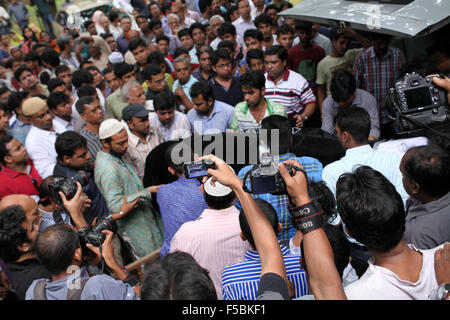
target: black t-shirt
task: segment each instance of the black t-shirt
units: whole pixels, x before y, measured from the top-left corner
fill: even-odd
[[[35,280],[44,278],[51,279],[51,275],[49,271],[42,266],[36,258],[32,258],[24,261],[18,262],[13,262],[5,263],[8,269],[11,276],[11,280],[17,297],[20,300],[25,300],[26,291],[33,281]]]

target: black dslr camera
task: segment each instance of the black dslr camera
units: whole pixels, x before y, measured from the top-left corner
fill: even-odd
[[[260,146],[261,153],[260,154],[260,160],[261,164],[256,165],[246,173],[243,179],[243,188],[245,192],[256,194],[264,194],[269,193],[275,195],[287,194],[286,185],[273,160],[270,155],[270,151],[265,146]],[[287,164],[285,165],[290,175],[293,176],[295,171],[301,171],[306,175],[303,169]],[[250,191],[246,186],[246,182],[249,175],[251,188]]]
[[[63,207],[63,202],[59,194],[59,190],[64,194],[67,200],[72,199],[75,195],[77,191],[77,186],[76,182],[80,183],[82,187],[87,185],[89,180],[85,172],[80,170],[73,176],[68,178],[56,176],[50,184],[49,187],[50,195],[54,202]]]
[[[117,226],[111,215],[104,218],[99,218],[94,226],[90,227],[91,226],[79,230],[79,234],[81,242],[84,246],[89,243],[96,247],[101,247],[101,246],[106,238],[106,235],[101,232],[104,230],[108,230],[115,233],[117,229]]]
[[[421,125],[429,125],[442,123],[450,119],[450,115],[447,105],[447,96],[445,90],[435,86],[430,77],[425,78],[415,73],[407,73],[403,78],[396,82],[394,88],[390,88],[390,99],[386,105],[390,114],[396,118],[395,128],[398,133],[406,132],[415,129],[419,129]]]
[[[215,164],[211,162],[211,163],[206,162],[208,161],[195,161],[193,162],[187,163],[183,165],[184,174],[187,179],[200,178],[206,176],[207,176],[207,170],[211,168],[212,169],[216,169]]]

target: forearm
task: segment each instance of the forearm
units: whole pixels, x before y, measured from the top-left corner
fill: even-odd
[[[302,114],[302,115],[307,117],[310,118],[312,116],[316,109],[316,102],[314,102],[306,105]]]

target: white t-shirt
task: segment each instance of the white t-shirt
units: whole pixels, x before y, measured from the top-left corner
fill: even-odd
[[[438,300],[437,294],[438,286],[435,274],[434,263],[434,255],[435,251],[443,247],[443,245],[429,250],[418,250],[412,244],[408,244],[410,248],[422,253],[423,259],[421,273],[418,281],[414,283],[401,279],[394,273],[386,268],[374,265],[373,263],[374,257],[368,260],[369,267],[362,277],[358,280],[350,284],[344,288],[346,296],[350,300]]]

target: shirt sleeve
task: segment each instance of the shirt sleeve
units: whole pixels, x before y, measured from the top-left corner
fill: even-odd
[[[356,59],[353,68],[353,74],[355,78],[356,82],[356,87],[359,88],[363,88],[364,84],[363,77],[363,65],[361,55],[359,55]]]
[[[332,107],[333,101],[329,95],[324,101],[322,107],[322,124],[321,129],[326,132],[333,135],[335,130],[334,125],[334,117],[332,113]]]
[[[326,77],[324,69],[324,60],[321,60],[318,65],[317,69],[317,73],[316,84],[319,85],[325,85],[326,83]]]
[[[53,174],[55,163],[49,158],[49,154],[42,147],[36,146],[26,146],[28,153],[30,156],[33,162],[35,167],[39,174],[42,178],[45,178]]]
[[[238,130],[239,128],[236,115],[237,111],[237,107],[236,105],[235,110],[233,114],[232,123],[231,122],[230,128],[234,130]]]
[[[371,95],[366,104],[367,109],[371,120],[371,127],[369,135],[374,136],[377,140],[380,136],[380,132],[379,115],[376,99],[372,96]]]

